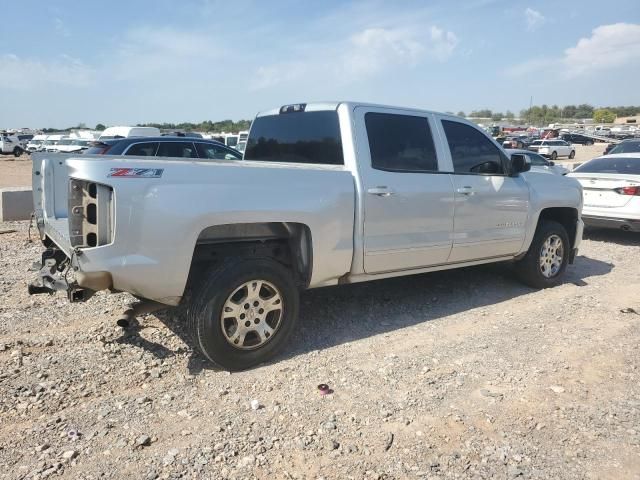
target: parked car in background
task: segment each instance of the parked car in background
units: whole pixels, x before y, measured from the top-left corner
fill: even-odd
[[[47,137],[47,135],[35,135],[28,143],[26,148],[28,152],[33,152],[40,151],[42,148],[43,144]]]
[[[239,140],[239,135],[231,134],[225,136],[225,144],[230,147],[234,147],[238,144]]]
[[[640,153],[640,139],[634,140],[629,139],[623,141],[618,144],[613,146],[609,151],[608,154],[633,153]]]
[[[171,157],[216,160],[242,159],[242,154],[236,150],[216,141],[201,139],[191,139],[187,137],[176,137],[160,136],[154,137],[119,139],[93,142],[92,146],[86,150],[84,154],[166,157]]]
[[[246,141],[241,141],[236,145],[235,149],[239,151],[240,152],[244,153],[247,143]]]
[[[66,137],[66,135],[60,134],[54,134],[52,135],[48,135],[42,144],[40,151],[56,152],[57,148],[56,147],[61,140]]]
[[[161,136],[161,133],[159,129],[155,127],[140,127],[118,126],[106,128],[101,134],[98,140],[107,140],[121,138],[140,137]]]
[[[50,152],[59,152],[70,153],[68,148],[72,143],[74,139],[68,136],[64,136],[58,140],[55,144],[48,146],[46,150]]]
[[[72,301],[87,300],[96,290],[128,291],[147,301],[186,306],[185,326],[203,355],[221,368],[238,371],[262,363],[282,350],[295,329],[301,290],[512,260],[521,280],[538,289],[561,284],[567,266],[574,260],[582,237],[582,188],[576,180],[554,175],[521,175],[531,168],[524,156],[513,154],[510,159],[499,145],[476,125],[457,116],[421,110],[356,103],[330,102],[284,106],[259,114],[252,124],[243,161],[193,161],[194,151],[183,139],[162,137],[186,154],[172,161],[128,156],[54,159],[42,153],[33,160],[35,222],[46,247],[46,263],[29,289],[31,293],[49,293],[58,288],[66,291]],[[56,273],[70,263],[75,271],[68,283]],[[198,152],[206,141],[192,141]],[[43,171],[49,165],[45,179],[35,173]]]
[[[594,144],[594,140],[591,138],[581,134],[569,133],[565,133],[559,137],[566,142],[571,144],[592,145]]]
[[[553,160],[564,155],[572,160],[575,156],[575,148],[563,140],[551,139],[553,140],[538,140],[533,142],[528,148],[528,150],[538,153]]]
[[[4,134],[0,134],[0,154],[12,154],[16,157],[19,157],[24,151],[18,137],[14,135]]]
[[[610,153],[613,148],[617,146],[617,144],[613,143],[608,143],[604,151],[603,150],[603,155],[606,155]]]
[[[569,169],[557,164],[553,161],[548,159],[541,155],[528,150],[518,149],[505,149],[505,151],[510,156],[514,154],[520,154],[524,155],[529,159],[531,166],[531,171],[545,173],[560,175],[564,175],[568,173]]]
[[[515,149],[525,149],[531,144],[531,140],[527,137],[521,136],[510,136],[505,139],[502,143],[504,148]]]
[[[81,138],[70,138],[61,140],[56,147],[57,151],[61,153],[80,153],[88,149],[95,141],[93,140]]]
[[[18,134],[17,137],[18,138],[21,145],[22,149],[26,151],[28,143],[34,138],[34,134]]]
[[[631,153],[611,154],[604,157],[599,157],[584,163],[567,175],[579,181],[583,187],[584,204],[582,212],[582,217],[586,226],[621,229],[627,231],[640,232],[640,153]]]

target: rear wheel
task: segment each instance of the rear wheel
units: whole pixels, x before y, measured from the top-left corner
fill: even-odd
[[[575,150],[572,150],[570,153],[568,158],[571,159],[575,158]]]
[[[551,154],[550,158],[553,160],[556,160],[558,155],[556,151],[553,151]]]
[[[568,262],[570,245],[568,236],[564,227],[559,222],[548,220],[543,220],[539,223],[527,254],[515,264],[516,273],[522,282],[534,288],[546,288],[555,286],[559,284]]]
[[[13,154],[16,158],[21,156],[23,152],[23,150],[19,147],[15,147],[13,151]]]
[[[233,371],[243,370],[264,362],[274,356],[283,348],[294,329],[297,319],[299,304],[299,293],[291,272],[272,258],[232,258],[219,265],[194,296],[193,302],[189,309],[189,330],[196,346],[208,359],[221,368]]]

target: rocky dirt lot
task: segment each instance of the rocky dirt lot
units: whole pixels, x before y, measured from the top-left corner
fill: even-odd
[[[85,304],[69,304],[61,295],[28,297],[26,289],[31,262],[39,257],[40,245],[26,242],[27,223],[0,223],[0,230],[17,229],[0,237],[0,479],[310,478],[339,479],[636,479],[640,478],[640,314],[639,235],[599,231],[588,234],[578,258],[561,287],[538,292],[517,284],[506,266],[491,266],[311,291],[303,294],[300,325],[288,351],[270,364],[239,374],[214,371],[194,353],[178,318],[170,312],[148,315],[127,332],[113,322],[131,297],[99,294]],[[328,383],[334,392],[324,397],[316,390],[319,383]]]

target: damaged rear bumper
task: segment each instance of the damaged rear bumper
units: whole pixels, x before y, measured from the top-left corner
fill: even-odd
[[[82,272],[72,265],[72,260],[62,250],[55,248],[49,248],[42,253],[41,262],[34,263],[33,269],[37,271],[36,277],[28,286],[28,294],[53,294],[60,291],[65,292],[70,302],[80,302],[88,300],[96,292],[100,290],[112,289],[113,284],[111,274],[107,272]],[[69,280],[70,275],[73,279]]]

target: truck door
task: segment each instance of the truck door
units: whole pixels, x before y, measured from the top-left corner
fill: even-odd
[[[529,203],[529,190],[523,176],[512,177],[508,176],[508,160],[505,154],[486,134],[470,124],[447,117],[442,119],[440,125],[449,150],[452,167],[451,177],[454,189],[455,205],[453,247],[448,262],[460,262],[512,255],[519,252],[525,237]]]
[[[434,120],[432,114],[384,108],[358,107],[354,110],[356,126],[356,142],[358,154],[358,167],[361,179],[361,192],[364,211],[364,269],[366,273],[376,273],[417,268],[445,263],[452,247],[453,213],[453,189],[450,177],[441,172],[439,161],[443,150],[441,142],[435,142],[432,134]]]

